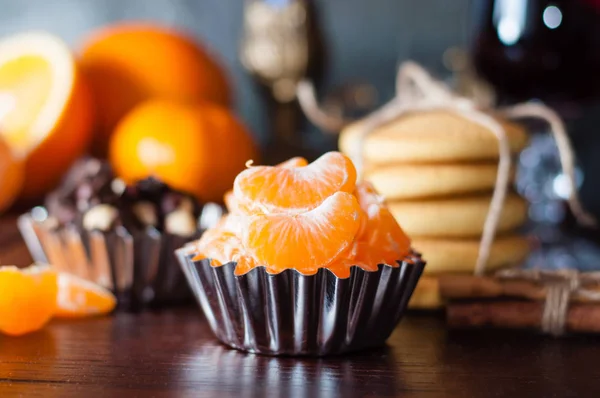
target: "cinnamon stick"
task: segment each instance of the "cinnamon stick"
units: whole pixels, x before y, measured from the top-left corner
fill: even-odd
[[[455,302],[448,304],[446,312],[448,325],[452,328],[462,329],[489,326],[507,328],[540,329],[544,307],[544,302],[532,301],[514,301],[466,302]],[[600,332],[600,305],[575,303],[570,305],[567,315],[566,330],[572,332]]]
[[[542,284],[536,283],[532,281],[518,280],[508,280],[489,277],[481,277],[470,275],[439,275],[439,283],[440,295],[447,299],[476,298],[489,298],[505,296],[510,297],[522,298],[541,301],[545,300],[547,293],[547,287]],[[589,302],[590,300],[580,296],[575,292],[572,297],[572,301],[577,302]],[[586,289],[593,290],[600,290],[600,286],[590,286]]]

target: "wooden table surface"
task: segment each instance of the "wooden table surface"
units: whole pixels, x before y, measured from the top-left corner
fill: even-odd
[[[150,311],[140,314],[122,314],[93,319],[74,321],[53,321],[41,331],[17,339],[0,335],[0,397],[184,397],[354,397],[420,396],[431,397],[600,397],[600,336],[573,336],[558,340],[528,332],[490,331],[449,332],[445,329],[443,317],[439,315],[409,314],[401,323],[384,348],[356,354],[322,359],[277,358],[245,354],[226,348],[215,341],[196,306],[172,310]],[[31,260],[16,231],[13,217],[0,221],[0,260],[5,264],[25,265]]]

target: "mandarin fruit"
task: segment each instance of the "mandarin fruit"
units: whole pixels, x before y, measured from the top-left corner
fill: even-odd
[[[57,287],[57,273],[48,266],[34,265],[22,270],[13,266],[0,266],[0,332],[16,336],[38,330],[46,324],[54,314],[56,310]]]
[[[244,246],[254,257],[260,265],[265,265],[268,271],[272,273],[278,273],[284,270],[293,268],[304,274],[311,274],[317,272],[319,268],[326,267],[342,256],[354,240],[360,225],[360,207],[355,197],[351,194],[344,192],[337,192],[327,198],[318,206],[312,210],[298,214],[279,213],[275,214],[258,214],[250,217],[242,239]]]
[[[278,167],[289,168],[304,167],[308,165],[308,161],[305,158],[301,157],[293,157],[275,166]]]
[[[296,212],[310,210],[318,206],[326,199],[339,191],[351,193],[355,189],[356,179],[356,170],[350,159],[339,152],[328,152],[307,166],[297,167],[255,166],[243,171],[235,178],[234,187],[234,195],[239,202],[244,204],[250,209],[269,213],[278,212]]]
[[[249,213],[252,211],[246,206],[245,206],[237,200],[232,190],[230,190],[225,193],[223,200],[229,212],[238,212]],[[309,165],[306,159],[302,157],[294,157],[275,166],[288,168],[303,167]]]
[[[250,134],[228,109],[209,103],[193,105],[157,99],[144,102],[132,110],[119,124],[110,142],[109,159],[118,176],[130,183],[149,177],[156,177],[174,188],[195,195],[200,201],[220,201],[240,170],[244,169],[246,161],[257,157],[257,149]]]
[[[230,89],[224,72],[211,55],[201,45],[182,33],[168,28],[150,24],[123,23],[111,26],[96,31],[85,41],[82,51],[82,65],[92,87],[100,117],[100,130],[95,147],[97,154],[101,155],[105,154],[109,137],[119,120],[138,103],[149,98],[161,98],[188,102],[209,101],[226,106],[230,105]]]
[[[377,193],[371,184],[367,182],[362,182],[357,185],[355,193],[358,199],[361,208],[366,214],[366,221],[357,238],[358,245],[355,249],[355,258],[357,262],[374,266],[381,264],[395,265],[397,260],[400,260],[410,253],[411,242],[386,206],[382,199]]]
[[[76,318],[110,313],[115,308],[117,301],[114,295],[106,289],[96,284],[76,276],[65,273],[60,273],[58,277],[57,309],[55,316],[61,318]]]
[[[247,253],[243,246],[241,241],[234,233],[219,229],[214,229],[206,232],[196,244],[196,255],[193,260],[197,261],[210,258],[212,266],[219,266],[231,262],[236,262],[235,274],[240,275],[245,273],[257,266],[255,259]]]
[[[36,198],[54,187],[71,164],[86,151],[91,135],[91,129],[93,125],[93,110],[90,94],[76,62],[66,44],[54,36],[44,33],[27,33],[9,37],[0,41],[0,134],[7,142],[17,156],[25,158],[25,180],[21,195],[26,198]]]
[[[246,221],[246,217],[241,213],[230,213],[223,216],[219,221],[215,227],[217,229],[230,232],[237,234],[242,230],[244,226]]]
[[[22,160],[16,158],[4,140],[0,139],[0,213],[9,207],[19,194],[23,185],[24,177],[24,164]]]

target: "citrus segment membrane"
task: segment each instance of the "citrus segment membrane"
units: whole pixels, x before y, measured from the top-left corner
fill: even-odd
[[[0,332],[10,335],[17,336],[38,330],[44,326],[56,312],[57,282],[57,274],[51,267],[43,265],[33,265],[23,270],[13,266],[0,266]]]
[[[254,257],[260,265],[266,266],[268,272],[277,273],[285,269],[293,268],[304,274],[311,274],[335,261],[350,247],[360,227],[360,208],[354,196],[345,192],[336,192],[325,200],[315,209],[299,214],[260,214],[251,216],[243,235],[243,243],[246,248]]]
[[[61,318],[74,318],[91,316],[110,313],[116,307],[117,301],[115,296],[108,290],[96,284],[89,281],[67,273],[60,273],[58,277],[58,284],[57,309],[55,316]]]
[[[257,166],[243,171],[235,179],[233,192],[238,202],[244,203],[251,211],[255,210],[266,213],[276,213],[280,212],[297,213],[313,209],[336,192],[353,192],[356,182],[356,171],[350,159],[338,152],[328,152],[307,166],[297,167]]]

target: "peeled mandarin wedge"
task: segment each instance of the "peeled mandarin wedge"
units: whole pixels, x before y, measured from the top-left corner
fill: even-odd
[[[256,261],[251,256],[246,253],[240,240],[234,233],[219,229],[214,229],[206,232],[196,244],[194,261],[199,261],[205,259],[210,259],[213,266],[219,266],[231,262],[237,262],[235,273],[237,275],[246,273],[257,265]]]
[[[5,139],[16,155],[25,159],[25,181],[22,191],[22,196],[28,198],[40,196],[57,184],[65,171],[69,168],[73,161],[84,153],[91,138],[91,131],[93,124],[93,113],[91,96],[76,61],[67,45],[58,38],[46,33],[24,33],[0,39],[0,136]]]
[[[361,262],[357,258],[357,253],[362,249],[366,254],[366,250],[361,247],[369,245],[365,242],[354,242],[350,250],[346,252],[346,254],[342,256],[326,267],[339,278],[348,278],[350,275],[352,266],[357,266],[368,271],[377,271],[378,268],[376,263],[372,262],[370,258],[363,256]]]
[[[368,244],[364,248],[370,252],[367,253],[363,250],[359,250],[356,257],[357,261],[362,262],[375,261],[375,264],[382,264],[395,265],[396,261],[405,257],[410,251],[410,240],[401,228],[387,208],[374,205],[370,205],[368,212],[368,221],[365,236],[361,238]]]
[[[410,252],[411,242],[386,206],[383,200],[377,193],[371,184],[367,182],[363,182],[358,184],[355,192],[362,210],[366,213],[366,222],[361,230],[357,240],[359,244],[356,249],[356,261],[362,263],[375,265],[383,263],[390,265],[394,265],[396,261],[406,256]]]
[[[61,318],[75,318],[91,316],[110,313],[115,307],[117,302],[115,296],[109,291],[98,285],[73,275],[65,273],[60,273],[58,279],[57,310],[55,316]]]
[[[236,212],[251,213],[251,209],[246,205],[237,200],[232,190],[228,190],[225,194],[223,199],[227,209],[230,212]],[[306,159],[302,157],[295,157],[288,160],[277,165],[276,167],[292,168],[297,167],[304,167],[308,165],[308,163]]]
[[[357,198],[362,209],[366,210],[370,204],[384,204],[385,201],[383,197],[379,195],[375,188],[370,182],[366,181],[362,181],[357,184],[354,193]]]
[[[57,282],[57,274],[50,266],[33,265],[23,270],[13,266],[6,266],[0,267],[0,332],[10,335],[17,336],[38,330],[44,326],[56,312]]]
[[[292,268],[304,274],[311,274],[317,272],[319,268],[325,267],[337,260],[351,245],[360,227],[360,207],[355,197],[351,194],[344,192],[337,192],[327,198],[317,207],[312,210],[298,214],[279,213],[275,214],[259,214],[250,217],[242,239],[244,246],[254,257],[260,265],[266,266],[267,271],[271,273],[278,273],[286,269]]]
[[[236,178],[234,184],[234,195],[239,202],[249,204],[252,210],[258,210],[266,213],[289,212],[300,212],[313,209],[335,193],[340,191],[349,193],[353,192],[356,182],[356,171],[350,159],[338,152],[328,152],[307,166],[297,167],[255,166],[243,171]]]
[[[230,232],[239,235],[245,225],[246,219],[241,213],[229,213],[222,217],[215,228],[223,231]]]
[[[235,197],[232,190],[228,190],[225,194],[223,198],[223,201],[227,210],[229,213],[242,211],[240,207],[240,203],[239,202]]]
[[[307,160],[305,158],[301,157],[294,157],[277,165],[277,167],[290,168],[300,167],[304,167],[308,165],[309,164]]]

